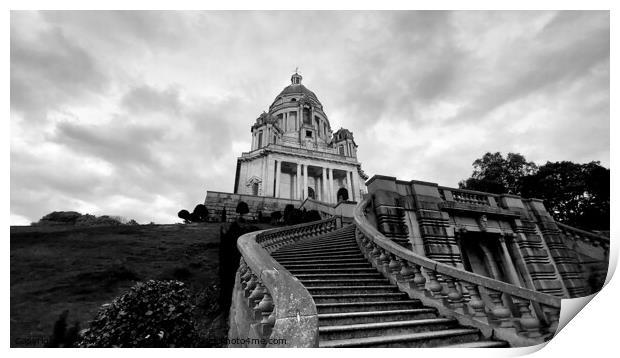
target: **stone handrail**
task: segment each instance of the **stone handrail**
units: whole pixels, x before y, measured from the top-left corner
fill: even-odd
[[[318,343],[318,317],[314,300],[302,283],[269,255],[277,248],[291,244],[310,235],[318,235],[338,228],[337,218],[330,219],[275,229],[253,232],[241,236],[236,243],[242,256],[236,280],[235,288],[240,289],[233,292],[233,305],[235,305],[235,294],[243,295],[236,302],[243,307],[236,307],[236,311],[249,312],[247,322],[239,322],[243,327],[235,331],[237,337],[228,337],[232,339],[238,338],[242,339],[250,338],[250,346],[261,347],[316,347]],[[243,320],[235,316],[230,319]],[[243,317],[243,313],[237,315]]]
[[[581,241],[594,246],[603,248],[608,256],[608,252],[609,254],[610,239],[604,236],[576,228],[557,222],[556,223],[561,232],[562,231],[565,236]]]
[[[441,263],[420,255],[392,241],[383,235],[367,221],[365,211],[369,203],[369,199],[364,199],[355,209],[356,238],[363,253],[383,274],[411,297],[419,299],[425,304],[436,308],[442,314],[456,318],[461,323],[479,328],[485,336],[491,336],[508,341],[515,346],[525,346],[538,344],[550,338],[557,329],[561,304],[560,298],[496,280]]]

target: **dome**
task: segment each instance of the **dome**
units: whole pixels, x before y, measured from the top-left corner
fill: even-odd
[[[302,76],[296,73],[291,76],[291,84],[283,89],[276,97],[271,106],[272,108],[276,102],[283,97],[295,96],[296,95],[305,97],[307,101],[308,101],[322,109],[322,105],[315,94],[315,93],[310,90],[301,84]]]

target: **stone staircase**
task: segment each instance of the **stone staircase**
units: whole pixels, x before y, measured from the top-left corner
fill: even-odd
[[[402,292],[371,265],[362,254],[354,237],[355,225],[350,225],[317,237],[305,239],[291,245],[282,247],[270,255],[301,281],[315,301],[319,320],[319,347],[508,347],[507,342],[485,339],[478,329],[462,326],[454,319],[440,316],[435,309],[426,307],[418,299],[410,299],[407,294]]]

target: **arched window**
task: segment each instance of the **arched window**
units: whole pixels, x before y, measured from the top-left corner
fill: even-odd
[[[258,196],[259,186],[259,184],[257,183],[253,183],[252,186],[252,195]]]
[[[344,150],[344,146],[342,145],[340,145],[339,148],[339,154],[344,156],[345,154]]]
[[[343,201],[347,201],[349,197],[348,192],[348,190],[344,188],[340,188],[337,192],[337,201],[339,202]]]
[[[308,197],[314,199],[315,199],[315,192],[313,188],[309,187],[308,188]]]

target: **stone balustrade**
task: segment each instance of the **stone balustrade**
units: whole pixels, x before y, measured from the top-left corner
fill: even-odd
[[[292,244],[301,239],[323,234],[335,230],[341,226],[339,218],[333,217],[328,219],[304,224],[249,233],[241,236],[236,243],[242,256],[236,278],[231,307],[229,338],[233,347],[318,347],[318,317],[313,298],[302,283],[271,257],[270,253],[280,247]]]
[[[609,251],[610,239],[604,236],[599,235],[563,224],[556,221],[557,226],[564,235],[570,239],[579,241],[595,247],[599,247],[605,251],[607,256],[609,255]]]
[[[487,195],[477,193],[465,190],[455,189],[451,189],[443,188],[444,199],[446,196],[445,191],[450,191],[453,201],[461,203],[488,206],[490,205],[489,199]]]
[[[342,226],[342,220],[338,217],[330,217],[330,218],[314,222],[301,224],[264,231],[256,235],[256,241],[266,250],[270,253],[281,247],[289,245],[296,242],[301,239],[324,234],[334,230]]]
[[[383,235],[366,220],[365,210],[371,210],[368,199],[364,199],[356,208],[354,216],[356,227],[356,239],[364,255],[387,278],[412,298],[420,299],[424,305],[436,308],[440,314],[456,318],[462,324],[479,328],[484,335],[508,341],[512,346],[528,346],[541,343],[551,338],[557,329],[561,304],[560,298],[492,279],[432,260],[395,243]]]

